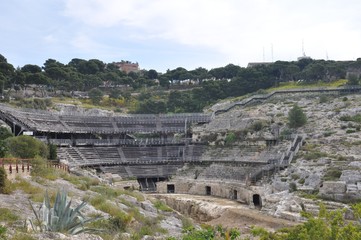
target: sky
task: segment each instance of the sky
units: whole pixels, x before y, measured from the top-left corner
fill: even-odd
[[[230,63],[244,67],[250,62],[294,61],[304,53],[314,59],[337,60],[355,60],[361,56],[361,0],[203,0],[10,0],[0,0],[0,54],[16,67],[21,67],[26,64],[34,64],[42,66],[47,59],[54,59],[66,65],[72,58],[97,59],[107,63],[125,60],[139,63],[141,69],[154,69],[160,72],[181,67],[191,70],[200,67],[209,69],[225,66]]]

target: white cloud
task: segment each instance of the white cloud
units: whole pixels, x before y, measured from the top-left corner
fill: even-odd
[[[350,45],[361,41],[361,37],[359,33],[360,18],[357,9],[361,8],[361,1],[351,0],[347,4],[339,0],[322,1],[300,0],[293,1],[279,0],[255,0],[251,1],[239,0],[143,0],[134,0],[130,1],[120,0],[66,0],[65,15],[94,28],[108,28],[122,31],[121,34],[138,40],[143,39],[156,39],[169,41],[180,44],[205,48],[220,53],[230,62],[262,61],[262,48],[269,49],[272,43],[274,47],[274,59],[295,60],[301,53],[301,43],[303,38],[305,42],[306,53],[317,58],[325,57],[327,51],[343,58],[352,51]],[[95,44],[83,36],[77,42],[84,42],[77,47]],[[360,47],[353,46],[353,51],[361,55]],[[268,56],[266,60],[270,60],[270,50],[267,50]],[[123,32],[132,28],[137,31]]]
[[[52,34],[48,34],[50,35],[47,35],[43,37],[43,41],[46,43],[51,44],[58,42],[57,38],[53,35]]]
[[[71,44],[72,46],[80,51],[88,53],[100,48],[104,47],[103,46],[94,41],[85,34],[81,33],[79,33],[71,40]]]

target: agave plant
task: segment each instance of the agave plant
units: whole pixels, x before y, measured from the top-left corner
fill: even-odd
[[[33,224],[32,220],[29,220],[30,224],[34,231],[40,228],[41,232],[47,231],[56,232],[66,232],[73,235],[83,232],[98,231],[95,229],[85,228],[85,224],[92,221],[99,219],[99,217],[85,219],[80,210],[88,204],[84,201],[75,208],[71,208],[71,199],[69,202],[67,199],[67,192],[63,190],[57,192],[55,202],[52,208],[50,204],[50,199],[48,193],[46,192],[43,202],[37,212],[34,207],[30,201],[30,204],[35,215],[38,228]]]

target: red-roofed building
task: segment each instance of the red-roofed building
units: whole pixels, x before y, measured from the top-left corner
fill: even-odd
[[[140,68],[139,70],[139,64],[137,63],[133,63],[129,61],[123,61],[114,63],[119,69],[119,70],[123,71],[128,74],[128,73],[133,72],[139,72]]]

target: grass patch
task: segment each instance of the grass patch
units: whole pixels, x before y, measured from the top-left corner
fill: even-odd
[[[346,131],[346,135],[347,134],[355,133],[357,131],[352,129],[347,129]]]
[[[184,216],[181,216],[182,226],[183,230],[188,229],[192,227],[193,227],[193,223],[191,219]]]
[[[312,151],[311,151],[305,154],[304,157],[307,160],[315,160],[323,157],[327,157],[329,155],[326,153],[315,150],[314,150]]]
[[[323,133],[324,137],[328,137],[334,134],[335,133],[337,132],[335,131],[331,131],[329,130]]]
[[[98,179],[89,177],[85,177],[83,176],[81,177],[73,175],[73,174],[64,173],[60,175],[64,180],[68,181],[74,185],[79,189],[84,191],[89,190],[92,186],[96,186],[100,183]]]
[[[340,177],[342,173],[342,171],[338,169],[334,168],[328,168],[326,172],[324,176],[323,175],[323,180],[326,181],[334,181],[339,180]]]
[[[266,91],[270,93],[271,92],[281,90],[295,89],[310,88],[321,88],[319,87],[328,88],[333,88],[342,86],[346,84],[348,80],[346,79],[340,79],[335,81],[329,82],[324,82],[320,81],[312,83],[307,83],[303,82],[297,83],[299,82],[281,82],[279,86],[277,87],[267,89]]]
[[[17,216],[17,215],[13,213],[13,211],[7,208],[0,208],[0,222],[3,222],[12,223],[18,220],[19,220],[19,216]]]
[[[11,240],[37,240],[37,239],[25,233],[17,233],[10,238],[8,239]]]
[[[340,117],[339,119],[342,121],[349,121],[359,123],[361,123],[361,114],[358,114],[353,116],[345,115]]]
[[[31,176],[35,178],[39,178],[39,177],[53,181],[59,178],[60,174],[59,170],[52,167],[48,167],[47,164],[48,164],[47,160],[43,159],[39,157],[37,157],[32,160],[32,167]]]
[[[41,202],[43,201],[44,191],[42,188],[35,186],[34,186],[29,182],[21,178],[17,178],[16,181],[10,183],[11,185],[11,189],[16,190],[20,190],[24,192],[25,193],[30,195],[30,199],[35,202]]]
[[[107,198],[115,198],[121,195],[125,191],[118,189],[114,189],[109,187],[103,186],[92,186],[90,189],[90,190],[98,193]]]
[[[164,211],[169,212],[173,211],[170,207],[163,202],[159,200],[158,200],[154,202],[154,207],[161,211]]]
[[[301,192],[300,191],[299,196],[305,198],[313,200],[315,200],[319,199],[318,194],[317,196],[318,192],[319,191],[316,191],[311,193]]]
[[[122,210],[117,206],[109,201],[103,196],[101,194],[90,199],[89,203],[95,208],[108,214],[114,217],[120,217],[124,219],[125,220],[129,218],[129,222],[131,218]]]
[[[296,180],[300,178],[299,174],[292,174],[291,177],[292,180]]]

